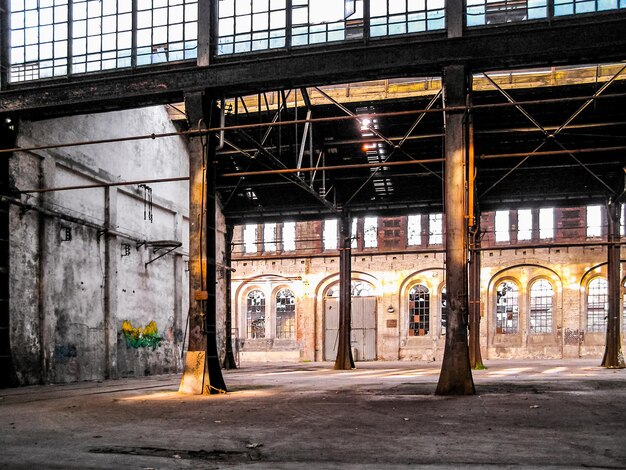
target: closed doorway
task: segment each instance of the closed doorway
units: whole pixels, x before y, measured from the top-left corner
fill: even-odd
[[[376,314],[377,298],[373,296],[353,296],[351,302],[352,309],[351,314],[351,345],[354,361],[371,361],[376,360]],[[324,302],[325,320],[324,351],[324,360],[329,361],[335,361],[337,354],[339,329],[339,298],[327,297]]]

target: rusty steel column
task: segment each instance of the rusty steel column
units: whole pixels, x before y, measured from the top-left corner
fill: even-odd
[[[480,217],[477,212],[475,230],[472,234],[472,247],[475,250],[471,252],[469,266],[469,349],[470,365],[472,369],[481,370],[485,368],[482,358],[480,346],[480,323],[481,319],[480,308],[481,305],[480,294],[481,253],[480,248],[480,225],[479,223]]]
[[[466,196],[466,171],[465,166],[467,149],[465,135],[465,111],[460,111],[445,112],[445,180],[444,200],[446,231],[446,282],[447,304],[447,323],[444,356],[436,394],[441,395],[466,395],[475,393],[474,385],[470,367],[467,329],[468,307],[468,293],[467,274],[468,270],[467,251]],[[453,65],[444,68],[444,102],[446,107],[463,107],[466,103],[466,96],[469,91],[465,66]]]
[[[467,220],[470,236],[470,247],[474,250],[469,253],[469,271],[468,275],[469,301],[469,355],[471,369],[480,370],[485,368],[482,359],[480,347],[480,326],[481,316],[480,312],[481,280],[481,255],[480,246],[481,234],[479,205],[476,197],[477,191],[474,146],[474,117],[472,108],[473,102],[473,81],[472,76],[468,75],[466,103],[469,109],[466,122],[467,162],[467,185],[468,193],[467,210],[468,214]]]
[[[351,218],[347,213],[343,213],[340,219],[340,275],[339,320],[339,329],[338,333],[339,337],[336,361],[334,365],[334,370],[349,370],[355,368],[354,362],[351,349],[351,236],[350,232],[351,228]]]
[[[189,318],[189,342],[185,362],[185,367],[179,391],[192,394],[212,394],[226,391],[217,353],[216,322],[216,221],[215,170],[213,163],[217,143],[215,135],[211,134],[207,137],[202,136],[190,138],[189,229],[189,269],[190,295]],[[203,93],[193,93],[186,96],[186,110],[192,128],[207,128],[211,126],[213,117],[217,116],[215,100],[209,103]]]
[[[620,323],[620,318],[622,311],[621,291],[620,287],[621,283],[620,256],[621,252],[620,237],[620,204],[616,202],[610,201],[607,205],[608,235],[608,242],[607,251],[608,263],[607,267],[608,275],[608,311],[606,339],[604,356],[601,365],[608,368],[626,368],[621,346]]]
[[[232,225],[228,224],[226,228],[225,239],[225,271],[226,293],[226,319],[225,323],[226,327],[225,348],[225,355],[223,363],[223,368],[227,370],[232,369],[237,369],[237,367],[233,352],[232,343],[232,292],[231,288],[232,276],[232,270],[231,266],[232,262],[232,243],[234,227]]]

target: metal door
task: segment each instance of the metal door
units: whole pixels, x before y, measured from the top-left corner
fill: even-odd
[[[377,301],[376,297],[352,297],[351,328],[351,344],[354,361],[367,361],[376,360],[376,309]],[[325,300],[325,326],[324,349],[324,359],[328,361],[333,361],[336,359],[338,343],[339,308],[339,301],[335,298],[329,298]]]

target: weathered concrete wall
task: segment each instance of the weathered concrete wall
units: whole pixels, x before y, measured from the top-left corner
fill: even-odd
[[[484,358],[530,358],[601,357],[604,350],[605,334],[586,332],[586,286],[593,276],[606,276],[606,249],[600,246],[593,247],[529,248],[506,249],[489,238],[493,233],[489,230],[483,245],[493,247],[483,252],[481,280],[481,342]],[[235,325],[238,329],[240,359],[254,361],[324,360],[324,308],[325,296],[338,280],[338,256],[323,251],[318,240],[321,235],[321,224],[317,222],[298,223],[298,238],[305,240],[294,253],[262,253],[247,255],[242,253],[242,227],[236,227],[234,240],[237,253],[234,265],[237,271],[233,278],[232,299]],[[353,251],[352,278],[369,286],[370,294],[376,297],[376,355],[379,360],[395,360],[400,359],[429,361],[442,360],[445,340],[441,319],[442,290],[445,286],[444,253],[421,246],[422,253],[405,248],[385,254],[362,250]],[[529,330],[530,286],[538,279],[548,279],[554,290],[552,305],[553,327],[550,334],[531,334]],[[496,288],[501,281],[511,279],[519,286],[519,326],[517,335],[496,334]],[[288,344],[273,337],[272,323],[275,313],[275,292],[282,286],[288,286],[296,295],[297,329],[296,340]],[[430,293],[430,331],[425,336],[410,336],[408,329],[408,292],[416,284],[426,285]],[[266,298],[266,339],[250,339],[246,333],[246,294],[258,288]],[[585,241],[580,233],[576,233],[577,241]],[[485,220],[493,219],[492,214],[485,214]]]
[[[142,375],[179,371],[188,306],[186,255],[188,251],[188,184],[184,182],[152,184],[153,204],[151,208],[144,203],[142,189],[136,186],[56,192],[29,199],[47,210],[45,214],[33,211],[23,214],[14,206],[11,211],[11,320],[12,352],[21,383],[62,382]],[[11,160],[10,171],[18,189],[185,176],[189,173],[187,147],[181,137],[86,146],[16,154]],[[18,146],[27,146],[166,132],[175,130],[163,107],[21,123]],[[157,348],[128,346],[121,327],[124,320],[130,321],[133,327],[144,327],[153,320],[164,340]],[[146,243],[155,240],[175,240],[184,242],[182,247],[151,264],[145,265],[161,253]],[[67,228],[72,239],[65,240]]]

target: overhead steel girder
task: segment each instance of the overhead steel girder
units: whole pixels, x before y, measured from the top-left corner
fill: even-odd
[[[292,49],[288,54],[280,52],[251,57],[237,56],[232,61],[221,58],[211,66],[199,67],[187,64],[175,67],[137,69],[87,75],[15,86],[0,93],[0,114],[9,112],[38,117],[110,110],[169,103],[182,100],[185,92],[206,90],[219,96],[238,95],[288,87],[300,87],[371,79],[440,74],[443,66],[461,62],[474,70],[482,70],[623,60],[626,49],[626,12],[615,11],[608,14],[599,14],[579,18],[553,19],[550,24],[546,21],[478,28],[466,32],[464,37],[448,39],[444,33],[424,36],[409,36],[371,41],[366,45],[359,43],[346,43],[315,48]]]
[[[560,147],[573,159],[602,185],[608,190],[610,194],[614,195],[614,190],[587,166],[574,156],[574,152],[569,152],[555,137],[569,125],[599,96],[609,87],[626,68],[626,64],[609,80],[602,85],[593,95],[590,99],[586,101],[561,125],[554,132],[550,133],[533,117],[521,106],[514,100],[512,96],[495,82],[490,76],[485,73],[484,75],[493,86],[511,103],[536,127],[544,134],[545,138],[539,145],[490,187],[481,193],[480,198],[485,195],[520,167],[532,156],[538,154],[540,150],[550,139]]]

